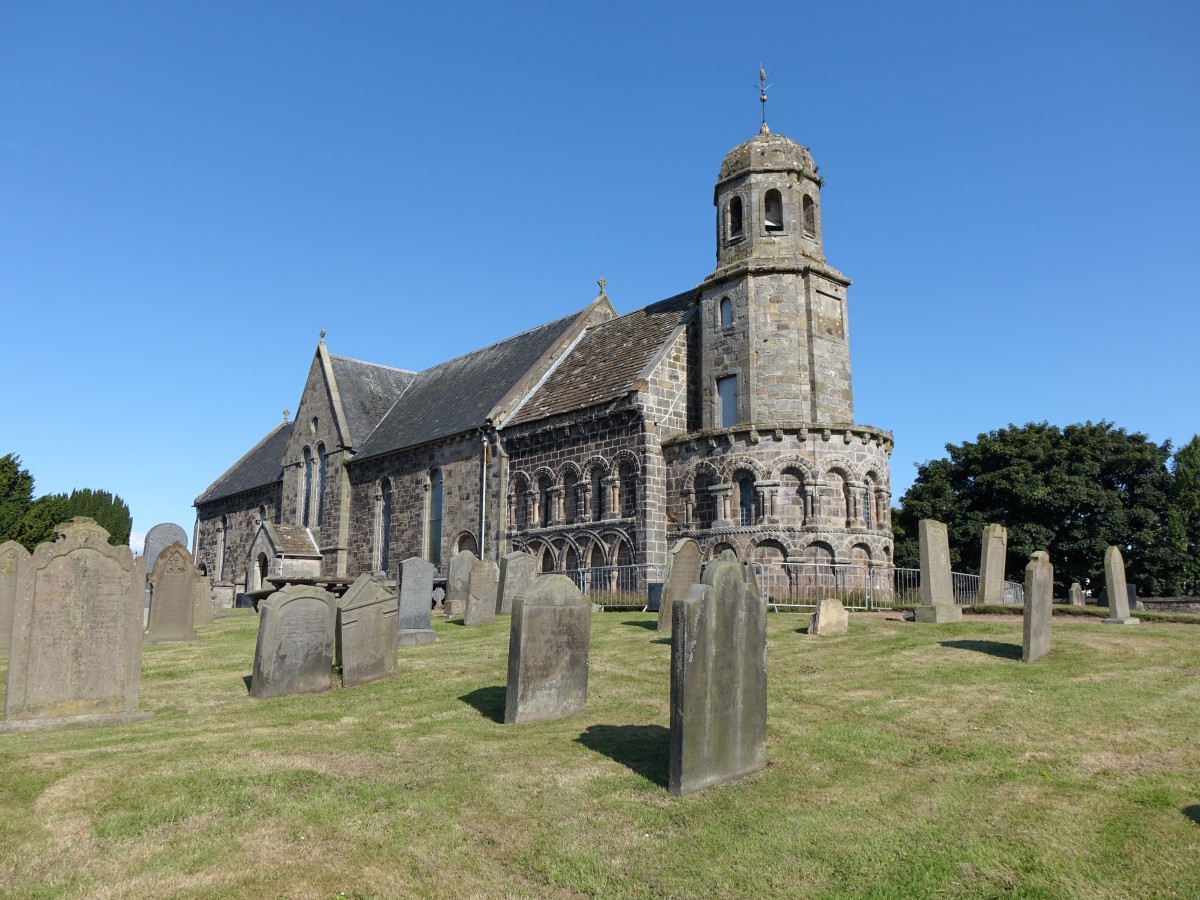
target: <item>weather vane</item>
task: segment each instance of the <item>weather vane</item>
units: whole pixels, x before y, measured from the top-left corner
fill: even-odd
[[[762,118],[761,133],[769,133],[769,127],[766,122],[765,111],[768,98],[767,91],[772,85],[767,83],[767,74],[761,63],[758,75],[758,88],[762,105]]]

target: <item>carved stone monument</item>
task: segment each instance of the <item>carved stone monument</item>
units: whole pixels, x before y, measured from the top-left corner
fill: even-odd
[[[336,610],[336,598],[331,593],[311,585],[290,585],[271,595],[260,604],[260,619],[250,694],[257,698],[327,691],[331,686]]]
[[[413,646],[434,643],[437,635],[431,628],[432,597],[434,593],[433,584],[436,568],[433,564],[419,557],[412,557],[402,561],[400,565],[399,605],[398,620],[399,627],[398,646]]]
[[[687,597],[692,586],[700,582],[702,554],[699,545],[694,539],[684,538],[676,542],[672,547],[668,556],[663,590],[659,608],[658,631],[670,634],[673,626],[673,604]]]
[[[137,710],[142,649],[144,564],[127,546],[115,547],[108,543],[108,533],[91,518],[77,517],[57,528],[58,540],[39,545],[28,560],[20,563],[9,654],[3,732],[81,724],[118,724],[149,719],[153,713]]]
[[[997,524],[989,524],[983,529],[979,587],[977,603],[988,605],[999,605],[1003,603],[1005,584],[1005,573],[1007,538],[1007,531],[1004,526]]]
[[[398,598],[372,575],[363,573],[337,602],[335,660],[341,666],[343,687],[349,687],[395,676],[399,629],[397,624]]]
[[[583,711],[586,706],[592,605],[568,576],[557,574],[539,576],[526,594],[514,599],[511,615],[505,717],[505,725],[558,719]]]
[[[810,617],[809,621],[808,634],[826,636],[848,634],[848,613],[840,600],[835,598],[820,599],[817,609]]]
[[[497,603],[495,594],[498,578],[498,567],[493,560],[486,558],[477,561],[473,566],[468,579],[468,597],[463,616],[465,626],[476,626],[490,623],[495,620]]]
[[[671,667],[669,788],[673,794],[683,795],[743,777],[766,766],[767,681],[766,676],[766,602],[744,579],[742,568],[727,550],[720,559],[709,563],[701,585],[694,586],[686,598],[673,604]]]
[[[954,601],[951,576],[947,526],[943,523],[933,520],[926,519],[919,521],[920,575],[921,604],[914,609],[915,621],[919,623],[936,624],[962,621],[962,611]]]
[[[194,626],[196,572],[190,555],[183,544],[175,542],[165,547],[157,555],[154,569],[150,576],[151,592],[151,606],[145,639],[150,642],[196,641]]]
[[[1047,552],[1038,550],[1032,556],[1025,570],[1025,599],[1023,617],[1023,644],[1022,661],[1029,663],[1034,662],[1047,654],[1051,648],[1051,628],[1054,576],[1054,570]]]
[[[1123,558],[1118,547],[1110,545],[1106,549],[1104,559],[1105,581],[1110,613],[1108,618],[1104,619],[1105,624],[1126,625],[1136,625],[1139,620],[1130,616],[1129,612],[1128,595]]]
[[[16,603],[18,579],[22,567],[28,563],[31,554],[17,541],[6,541],[0,545],[0,652],[8,652],[14,611]]]
[[[478,559],[472,551],[465,550],[457,553],[450,561],[446,588],[445,609],[447,616],[452,618],[462,616],[465,612],[468,595],[468,585],[471,572]]]
[[[500,561],[497,597],[497,614],[504,615],[511,614],[514,598],[523,595],[531,587],[536,576],[536,559],[532,554],[525,552],[514,552],[503,556]]]
[[[1079,583],[1072,583],[1069,590],[1069,602],[1071,606],[1081,607],[1085,605],[1083,593],[1082,589]]]

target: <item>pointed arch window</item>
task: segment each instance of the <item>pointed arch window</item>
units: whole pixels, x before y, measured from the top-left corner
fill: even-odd
[[[802,202],[803,224],[804,234],[809,237],[815,237],[816,231],[816,221],[815,204],[811,196],[805,194]]]
[[[728,209],[728,218],[729,238],[732,239],[742,237],[744,228],[743,223],[743,209],[742,198],[735,196],[731,198]]]
[[[441,548],[443,498],[443,475],[440,469],[435,469],[430,472],[429,489],[428,516],[426,534],[426,555],[429,562],[440,568],[442,559]]]
[[[310,517],[313,471],[313,458],[311,448],[305,447],[303,451],[303,471],[301,497],[302,514],[301,519],[301,525],[307,528],[310,524]]]
[[[777,233],[784,231],[783,205],[780,192],[776,189],[769,189],[764,196],[764,219],[766,232]]]
[[[325,445],[322,443],[317,446],[318,459],[316,493],[316,524],[319,528],[324,525],[325,493],[327,466],[327,455]]]
[[[377,536],[378,556],[378,570],[388,573],[390,558],[390,537],[392,513],[392,487],[390,479],[384,478],[381,483],[380,500],[379,532]]]

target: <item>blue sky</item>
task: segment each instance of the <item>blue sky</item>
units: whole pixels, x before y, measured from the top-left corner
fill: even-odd
[[[1179,445],[1200,429],[1197,288],[1200,278],[1200,5],[1182,2],[526,4],[115,2],[0,3],[0,290],[6,327],[0,374],[9,392],[0,430],[0,452],[17,452],[36,478],[36,493],[91,487],[115,491],[130,503],[137,533],[162,520],[193,527],[192,500],[295,405],[321,328],[333,353],[416,370],[585,306],[603,275],[616,308],[624,313],[698,284],[714,266],[713,182],[724,153],[757,131],[760,113],[754,81],[760,60],[771,74],[769,125],[809,147],[821,169],[826,257],[847,275],[857,421],[895,431],[892,486],[897,501],[922,461],[1008,422],[1105,420]]]

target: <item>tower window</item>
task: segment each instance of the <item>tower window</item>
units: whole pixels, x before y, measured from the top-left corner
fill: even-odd
[[[784,228],[782,199],[779,191],[774,188],[766,192],[764,199],[764,216],[766,231],[771,232],[782,232]]]
[[[803,220],[803,228],[806,236],[815,237],[816,233],[816,221],[815,204],[811,196],[805,195],[802,202]]]
[[[738,423],[738,415],[737,376],[730,376],[717,379],[717,386],[720,427],[732,427]]]
[[[730,297],[725,297],[720,300],[719,308],[720,322],[721,326],[727,326],[731,325],[733,320],[732,309],[732,303]]]
[[[740,197],[735,196],[731,198],[729,205],[729,238],[734,238],[741,237],[743,233],[743,214],[742,201]]]

